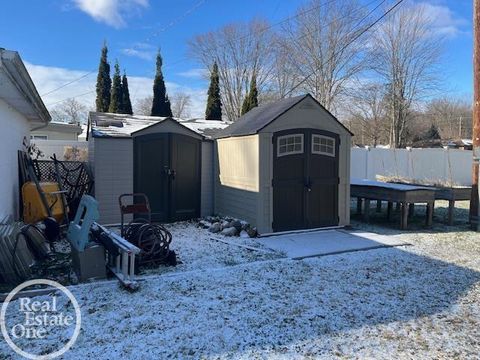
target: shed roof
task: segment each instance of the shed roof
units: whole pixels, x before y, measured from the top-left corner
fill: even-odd
[[[129,138],[136,132],[158,124],[167,120],[171,120],[209,140],[214,134],[230,125],[226,122],[213,120],[195,119],[186,120],[174,118],[150,116],[121,114],[107,113],[90,112],[89,117],[89,123],[91,127],[93,137]]]
[[[215,138],[220,138],[240,136],[252,135],[257,133],[272,122],[303,100],[307,98],[314,99],[315,103],[328,113],[332,118],[332,119],[338,123],[349,133],[353,135],[340,121],[309,94],[282,99],[272,103],[256,107],[245,114],[229,126],[216,134]]]

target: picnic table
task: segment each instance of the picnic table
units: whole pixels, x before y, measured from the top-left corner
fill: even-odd
[[[390,220],[393,208],[393,203],[397,203],[400,208],[401,213],[400,220],[400,229],[407,229],[408,225],[408,219],[409,215],[413,214],[415,204],[424,203],[427,205],[426,219],[426,225],[431,227],[433,220],[433,214],[435,199],[435,188],[430,187],[390,183],[376,181],[352,179],[351,184],[351,197],[357,197],[357,213],[362,214],[362,204],[364,204],[363,209],[363,218],[367,223],[369,220],[370,204],[371,200],[377,200],[377,210],[381,210],[381,201],[388,201],[387,216]]]

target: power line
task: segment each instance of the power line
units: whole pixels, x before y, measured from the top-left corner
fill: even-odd
[[[396,4],[391,7],[385,13],[372,23],[363,30],[353,37],[351,41],[350,41],[341,48],[339,52],[341,52],[348,48],[352,44],[381,21],[390,13],[402,3],[405,1],[403,0],[398,0]],[[310,78],[310,77],[316,73],[316,71],[313,71],[303,79],[299,82],[291,89],[285,94],[285,97],[289,95]],[[336,52],[320,66],[324,66],[336,56],[338,52]]]
[[[66,101],[70,99],[73,99],[87,95],[95,92],[95,90],[91,90],[91,91],[77,95],[72,96],[55,102],[45,105],[48,106],[52,106],[62,102]]]

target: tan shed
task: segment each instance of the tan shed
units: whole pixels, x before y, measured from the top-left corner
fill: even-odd
[[[247,221],[255,225],[260,233],[349,225],[350,218],[350,150],[352,133],[318,102],[310,94],[281,100],[274,103],[255,108],[216,135],[215,170],[215,212],[219,214],[233,216]]]

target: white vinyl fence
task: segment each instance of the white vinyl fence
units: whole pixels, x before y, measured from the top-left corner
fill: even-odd
[[[375,180],[377,175],[391,177],[398,177],[415,180],[445,183],[452,183],[458,185],[471,185],[473,152],[472,151],[451,149],[390,149],[368,148],[352,148],[351,153],[351,178]]]
[[[88,141],[57,140],[41,140],[35,139],[30,142],[35,144],[43,153],[45,155],[39,159],[44,160],[49,160],[55,153],[58,160],[69,160],[86,161],[88,156]]]

